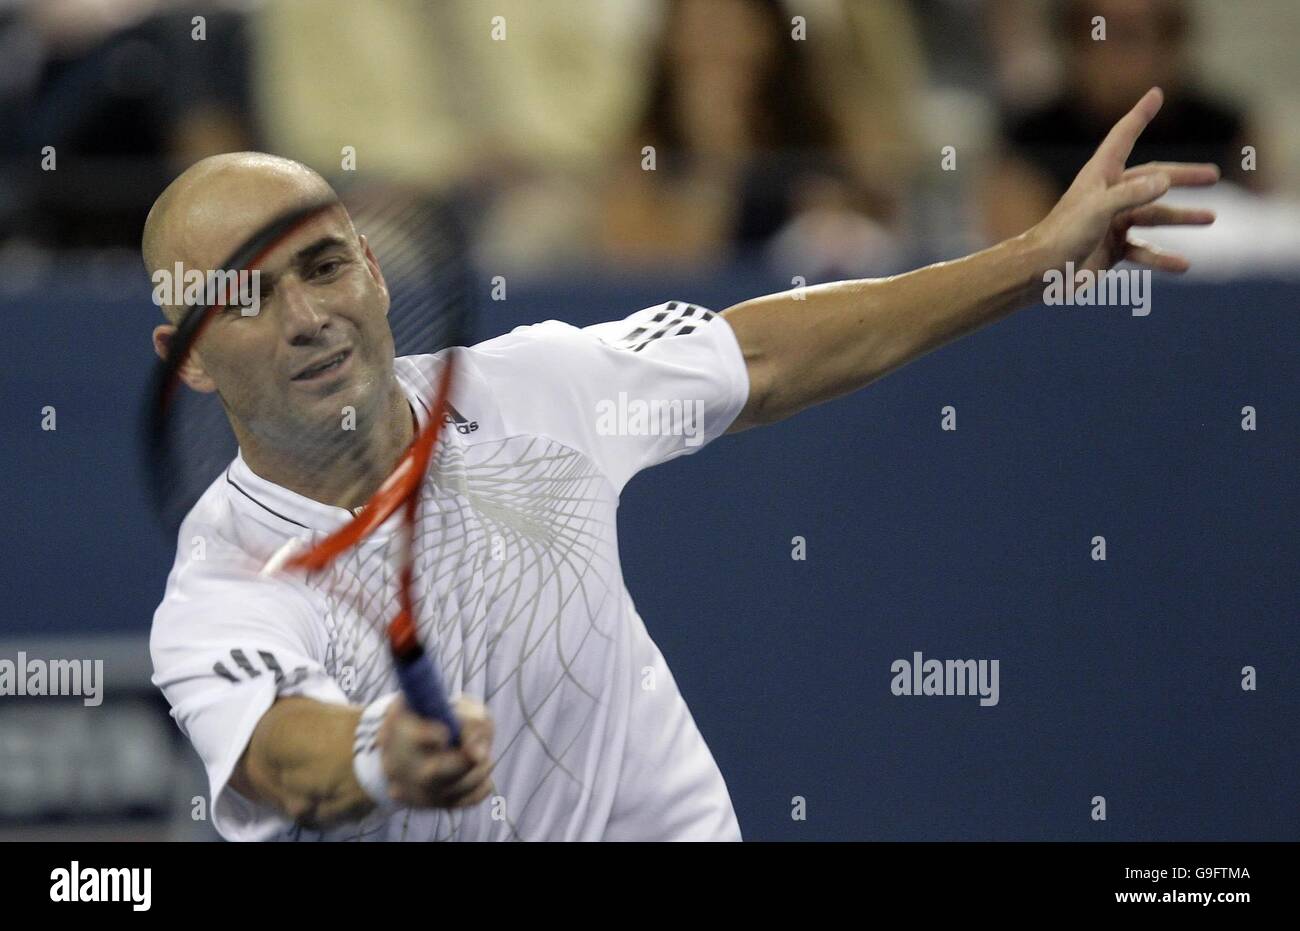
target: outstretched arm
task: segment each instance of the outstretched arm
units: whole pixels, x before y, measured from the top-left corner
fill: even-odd
[[[862,388],[925,353],[1041,299],[1046,273],[1072,262],[1077,270],[1101,271],[1123,260],[1165,271],[1184,272],[1190,265],[1184,257],[1159,250],[1128,236],[1132,227],[1211,224],[1213,212],[1153,204],[1172,187],[1212,185],[1220,175],[1213,164],[1156,163],[1124,168],[1136,140],[1160,108],[1164,96],[1153,88],[1117,123],[1049,215],[1026,233],[973,255],[888,278],[837,282],[804,289],[795,301],[796,292],[782,292],[746,301],[724,310],[745,357],[751,387],[749,400],[728,433],[778,421],[806,408]]]

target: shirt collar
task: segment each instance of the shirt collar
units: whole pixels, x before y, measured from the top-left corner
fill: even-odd
[[[304,531],[334,532],[354,518],[355,512],[343,507],[324,504],[272,482],[256,474],[244,460],[241,449],[226,471],[226,479],[238,507],[258,512],[263,521],[280,522],[285,531],[295,535]],[[398,382],[416,419],[417,433],[428,423],[430,412],[421,397],[398,371]],[[378,538],[387,537],[401,524],[400,509],[371,534]]]

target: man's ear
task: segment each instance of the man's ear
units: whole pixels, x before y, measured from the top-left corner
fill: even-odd
[[[384,293],[387,304],[390,296],[383,274],[376,257],[365,235],[361,234],[358,238],[368,268],[372,276]],[[387,313],[387,305],[384,312]]]
[[[191,351],[189,357],[182,366],[179,374],[181,379],[192,389],[201,393],[211,393],[216,391],[217,387],[214,380],[206,373],[196,351]],[[177,329],[173,324],[160,324],[152,331],[152,340],[155,351],[161,359],[167,359],[171,341]]]

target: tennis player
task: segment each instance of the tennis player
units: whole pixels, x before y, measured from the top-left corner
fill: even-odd
[[[265,258],[260,313],[215,321],[183,375],[191,389],[220,392],[241,452],[189,513],[150,638],[155,680],[207,768],[215,827],[226,839],[527,840],[738,840],[742,837],[724,779],[624,585],[615,531],[619,493],[636,472],[701,448],[721,435],[780,420],[808,407],[856,390],[942,344],[1042,299],[1044,275],[1068,265],[1096,272],[1122,260],[1177,273],[1189,263],[1129,238],[1130,227],[1212,223],[1212,213],[1153,203],[1172,187],[1214,184],[1216,166],[1166,163],[1124,168],[1134,143],[1163,100],[1154,88],[1115,126],[1051,213],[1030,231],[979,253],[888,279],[839,282],[745,301],[718,314],[682,301],[669,301],[615,321],[579,329],[554,320],[519,328],[466,350],[437,462],[422,492],[417,581],[424,603],[419,635],[438,660],[464,731],[460,747],[450,747],[446,728],[407,711],[397,690],[383,633],[363,615],[364,572],[318,584],[286,578],[256,579],[246,572],[290,540],[337,527],[366,496],[312,461],[294,441],[348,403],[358,412],[354,455],[392,465],[425,419],[435,356],[393,358],[384,275],[370,246],[339,210],[294,234]],[[211,157],[189,168],[160,195],[147,220],[142,249],[147,268],[212,268],[272,216],[329,192],[324,180],[300,164],[256,152]],[[652,421],[626,416],[631,405],[662,402],[675,416]],[[176,315],[153,331],[156,350],[165,355]]]

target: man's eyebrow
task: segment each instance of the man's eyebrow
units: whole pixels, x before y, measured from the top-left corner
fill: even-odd
[[[291,267],[301,268],[309,264],[322,253],[331,249],[339,247],[347,247],[349,244],[347,240],[339,236],[331,234],[323,236],[294,253],[288,262]],[[263,281],[268,284],[273,283],[278,276],[259,268]]]
[[[336,235],[327,235],[320,238],[296,252],[291,260],[291,265],[302,266],[309,263],[320,254],[332,248],[341,246],[346,247],[348,244],[346,240]]]

